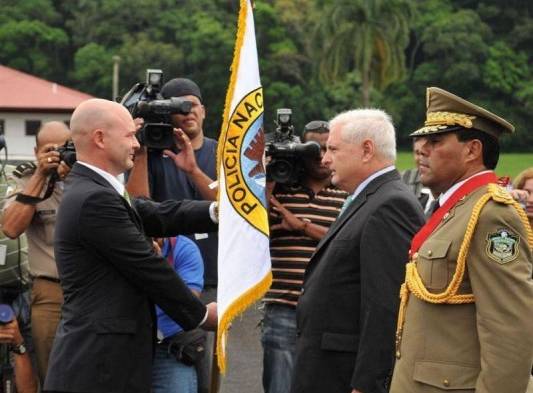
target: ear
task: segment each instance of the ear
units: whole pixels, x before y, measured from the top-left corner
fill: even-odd
[[[92,133],[92,138],[93,142],[98,148],[103,149],[105,148],[105,143],[104,138],[105,140],[105,134],[104,130],[100,129],[94,129]]]
[[[362,148],[363,154],[362,158],[363,162],[368,162],[374,157],[375,153],[375,146],[373,141],[369,139],[362,141]]]
[[[466,150],[466,161],[469,162],[474,162],[478,161],[482,163],[483,163],[483,148],[482,143],[481,141],[477,139],[472,139],[474,140],[469,141],[465,144]]]

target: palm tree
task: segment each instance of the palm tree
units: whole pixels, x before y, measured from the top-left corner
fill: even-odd
[[[335,0],[325,5],[323,15],[316,28],[316,42],[322,46],[318,49],[321,54],[321,59],[319,63],[319,74],[321,81],[330,82],[337,80],[348,72],[355,69],[359,72],[361,79],[361,90],[363,106],[368,106],[370,102],[370,91],[372,87],[382,90],[392,82],[401,79],[405,72],[405,60],[404,51],[409,39],[409,25],[413,12],[412,0]]]

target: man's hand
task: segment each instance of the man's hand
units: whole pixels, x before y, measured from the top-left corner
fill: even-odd
[[[55,144],[45,144],[37,153],[37,165],[36,174],[45,177],[51,174],[56,171],[60,164],[60,157],[59,153],[55,150],[58,146]]]
[[[0,325],[0,343],[9,344],[20,345],[23,341],[19,328],[18,323],[16,319],[4,325]]]
[[[197,164],[191,142],[187,135],[180,129],[174,129],[175,134],[176,144],[181,151],[177,154],[169,150],[164,150],[163,153],[171,158],[174,162],[177,167],[182,170],[187,174],[191,174],[199,169]]]
[[[136,128],[136,131],[139,131],[141,127],[142,127],[144,123],[144,119],[139,117],[138,117],[133,120]]]
[[[305,228],[306,222],[302,220],[297,217],[283,206],[273,195],[270,199],[270,204],[272,209],[279,213],[282,219],[281,223],[273,225],[270,228],[273,230],[279,229],[283,229],[291,231],[298,231],[302,232]]]
[[[205,330],[217,331],[218,323],[217,302],[212,302],[206,305],[206,306],[208,313],[207,319],[205,321],[200,327]]]
[[[72,169],[63,161],[62,160],[57,168],[57,173],[59,177],[60,180],[64,180],[70,171]]]

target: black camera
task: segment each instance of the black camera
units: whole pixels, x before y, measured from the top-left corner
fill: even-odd
[[[76,156],[76,152],[74,144],[71,140],[67,140],[65,144],[55,149],[59,153],[60,161],[64,161],[69,167],[72,167],[76,161],[77,160]]]
[[[153,69],[146,69],[146,83],[136,83],[121,100],[121,104],[125,106],[130,112],[133,118],[139,117],[144,119],[144,124],[137,134],[138,139],[140,144],[150,148],[159,150],[175,148],[175,142],[173,128],[171,121],[171,115],[176,114],[181,114],[185,115],[189,114],[192,108],[192,102],[182,98],[176,98],[164,99],[160,93],[163,80],[163,74],[161,70]]]
[[[269,135],[267,140],[265,154],[271,158],[267,166],[267,180],[282,184],[290,185],[294,185],[301,181],[302,176],[304,172],[304,159],[317,159],[320,155],[320,145],[313,141],[304,143],[300,143],[300,139],[294,135],[294,127],[292,123],[292,109],[283,108],[277,110],[276,124],[277,126],[273,134]]]

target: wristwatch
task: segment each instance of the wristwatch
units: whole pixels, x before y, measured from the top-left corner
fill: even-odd
[[[12,345],[11,350],[12,352],[16,354],[21,355],[25,354],[27,351],[27,349],[24,343],[25,342],[23,342],[18,345]]]

